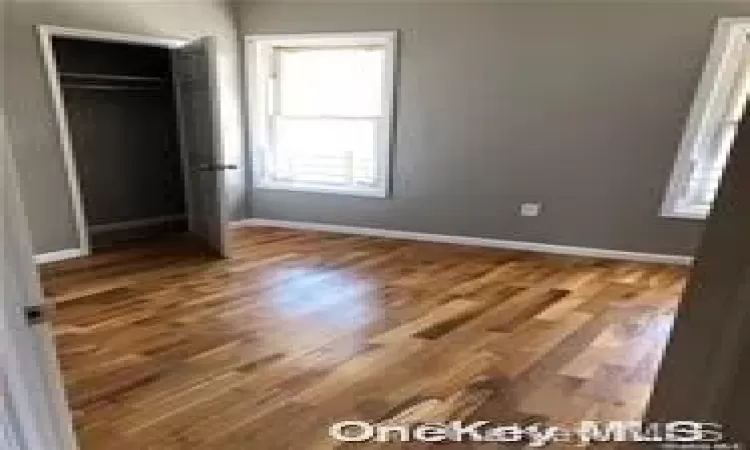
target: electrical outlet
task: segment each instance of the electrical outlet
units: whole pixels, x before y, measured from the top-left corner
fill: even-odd
[[[520,207],[520,215],[526,217],[534,217],[538,216],[541,212],[541,203],[522,203]]]

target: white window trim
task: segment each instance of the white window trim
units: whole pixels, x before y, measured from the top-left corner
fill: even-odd
[[[710,212],[710,208],[687,204],[683,200],[683,193],[689,182],[691,161],[695,156],[699,156],[710,148],[705,144],[721,121],[729,101],[734,82],[739,71],[745,48],[750,42],[750,16],[740,18],[725,18],[719,19],[707,60],[692,106],[663,204],[661,210],[661,217],[692,219],[705,219]]]
[[[245,61],[246,79],[249,92],[248,99],[248,110],[251,114],[248,140],[252,143],[253,183],[254,188],[263,189],[326,193],[383,198],[390,196],[391,178],[391,153],[394,142],[394,108],[397,31],[378,31],[372,32],[302,34],[267,35],[255,35],[245,36]],[[271,180],[266,172],[266,166],[263,160],[268,148],[267,136],[266,110],[268,90],[265,77],[257,75],[268,70],[268,52],[274,47],[333,46],[378,45],[385,46],[384,81],[382,95],[384,118],[378,134],[386,139],[378,139],[378,147],[376,151],[376,163],[378,178],[376,185],[371,187],[336,186],[311,183]]]

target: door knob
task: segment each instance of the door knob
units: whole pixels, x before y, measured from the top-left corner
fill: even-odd
[[[48,318],[48,313],[45,308],[41,305],[33,305],[24,307],[24,313],[26,320],[28,326],[32,326],[40,324],[47,322]]]

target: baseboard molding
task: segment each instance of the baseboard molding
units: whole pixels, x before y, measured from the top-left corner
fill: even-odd
[[[323,223],[290,221],[256,218],[251,218],[237,221],[231,223],[231,228],[254,227],[260,227],[265,226],[291,229],[308,230],[388,238],[483,247],[554,254],[654,263],[681,265],[691,265],[694,257],[678,255],[658,254],[561,245],[461,236],[361,227],[329,224]]]
[[[78,248],[67,249],[53,252],[43,253],[34,255],[33,259],[36,264],[43,264],[55,262],[79,257],[84,256],[84,252]]]
[[[175,222],[186,219],[186,215],[170,215],[146,218],[113,223],[89,226],[89,233],[98,233],[125,230],[159,225],[171,222]]]

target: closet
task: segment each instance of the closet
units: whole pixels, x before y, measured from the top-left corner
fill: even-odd
[[[169,50],[164,48],[55,37],[52,43],[58,71],[72,147],[91,245],[95,249],[125,241],[186,230],[185,190],[177,127],[177,116]]]
[[[226,256],[226,216],[224,208],[224,171],[237,167],[223,163],[218,82],[217,47],[213,36],[190,40],[131,35],[119,33],[39,25],[38,30],[53,101],[74,210],[81,254],[142,239],[180,233],[198,241],[211,253]]]

